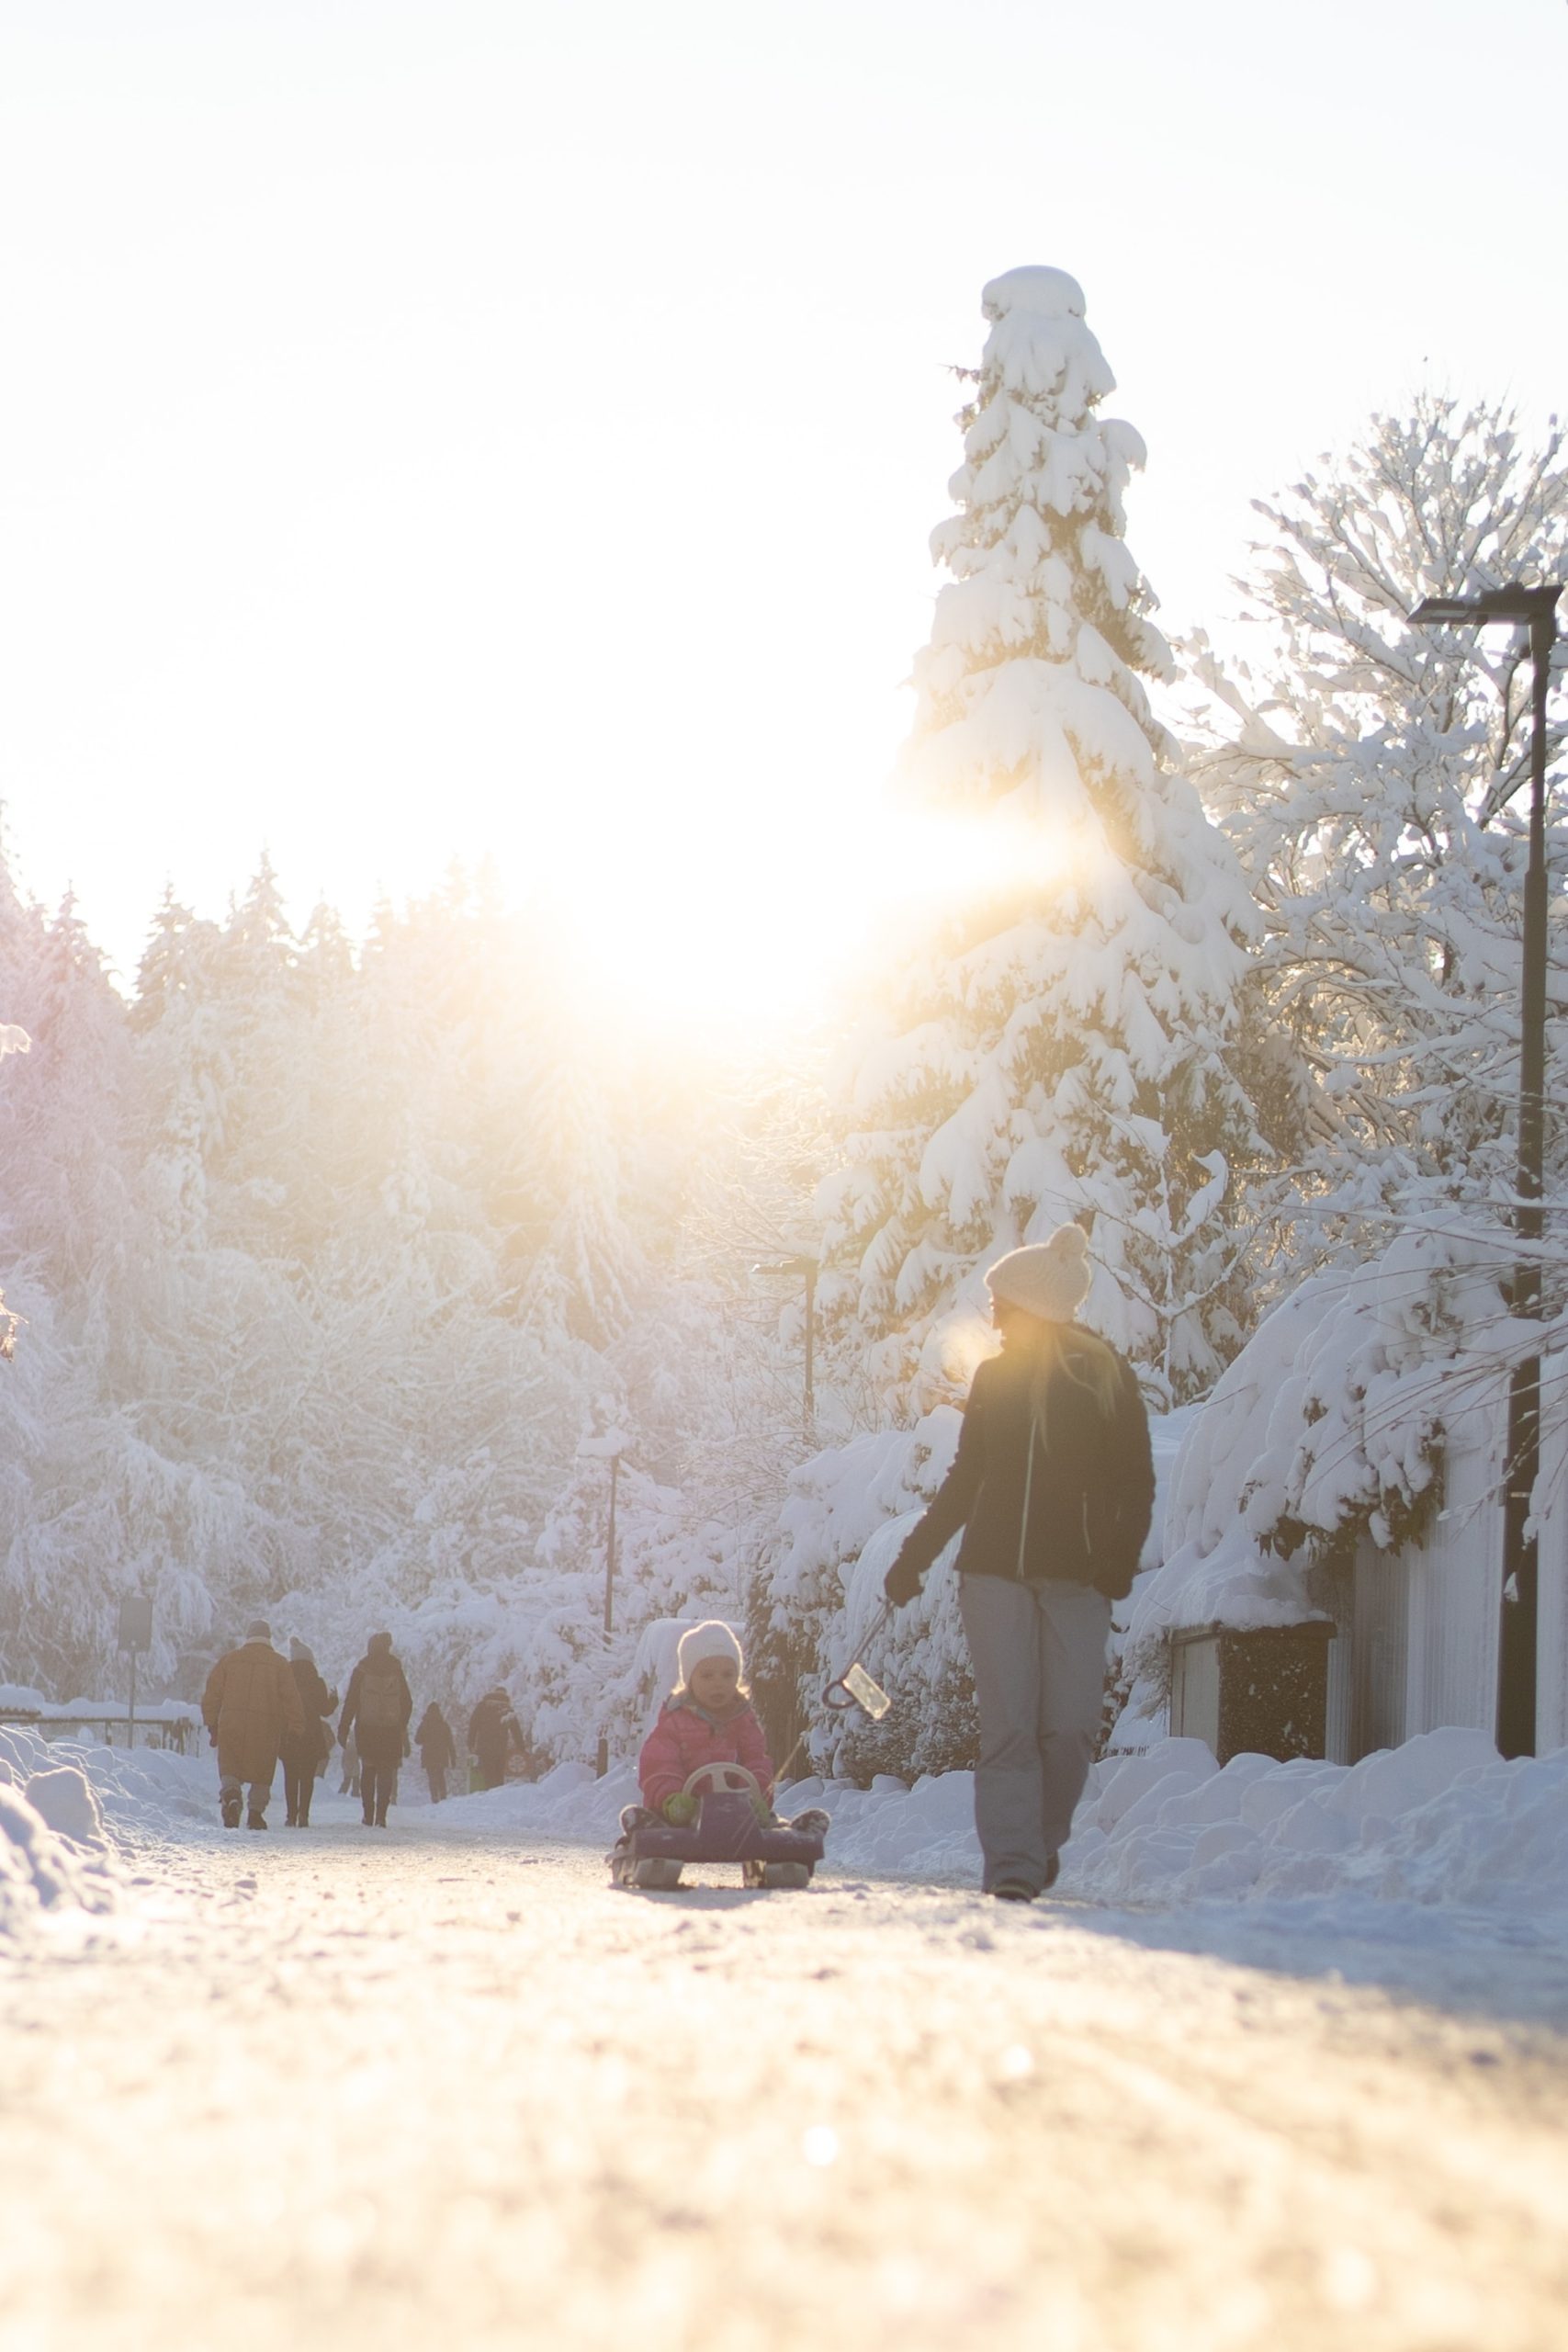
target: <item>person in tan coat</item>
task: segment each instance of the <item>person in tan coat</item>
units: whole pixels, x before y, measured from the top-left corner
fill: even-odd
[[[210,1671],[202,1700],[202,1715],[219,1756],[221,1814],[225,1827],[239,1826],[243,1783],[249,1783],[248,1827],[263,1830],[283,1736],[303,1736],[305,1722],[298,1684],[288,1662],[271,1647],[270,1625],[259,1618],[249,1625],[244,1645],[221,1656]]]

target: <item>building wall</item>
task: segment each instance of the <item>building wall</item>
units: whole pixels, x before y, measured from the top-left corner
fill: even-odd
[[[1441,1497],[1420,1543],[1388,1552],[1364,1537],[1350,1572],[1338,1579],[1332,1602],[1339,1632],[1330,1655],[1328,1754],[1345,1763],[1429,1730],[1450,1724],[1495,1732],[1503,1518],[1500,1498],[1506,1435],[1506,1385],[1495,1380],[1464,1391],[1449,1416]],[[1561,1563],[1555,1589],[1561,1594],[1568,1558],[1568,1392],[1563,1392],[1564,1457],[1557,1544]],[[1568,1666],[1560,1630],[1554,1655],[1562,1673],[1563,1706],[1568,1707]]]
[[[1541,1456],[1537,1495],[1539,1534],[1537,1752],[1568,1746],[1568,1359],[1554,1357],[1543,1368],[1541,1405]]]
[[[1440,1505],[1420,1544],[1409,1549],[1410,1627],[1405,1675],[1405,1729],[1403,1736],[1450,1724],[1495,1733],[1500,1611],[1503,1579],[1503,1487],[1507,1419],[1506,1384],[1494,1380],[1449,1413]]]
[[[1407,1705],[1411,1589],[1416,1568],[1411,1555],[1381,1551],[1370,1539],[1363,1539],[1357,1555],[1352,1583],[1352,1635],[1349,1662],[1350,1761],[1381,1748],[1397,1746],[1408,1736]]]

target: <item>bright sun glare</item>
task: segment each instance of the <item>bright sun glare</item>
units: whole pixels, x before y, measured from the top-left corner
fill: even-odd
[[[1001,815],[941,816],[910,810],[869,808],[846,814],[826,844],[816,831],[793,835],[766,821],[727,819],[592,844],[558,820],[548,866],[550,883],[536,899],[595,1010],[650,1032],[685,1029],[719,1041],[777,1030],[810,1014],[891,925],[919,924],[972,897],[1058,886],[1077,858],[1060,835]]]

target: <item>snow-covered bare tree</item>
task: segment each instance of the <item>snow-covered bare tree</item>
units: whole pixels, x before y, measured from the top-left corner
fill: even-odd
[[[1271,529],[1244,587],[1257,656],[1224,666],[1201,639],[1192,647],[1207,741],[1194,773],[1235,846],[1261,909],[1265,935],[1249,983],[1248,1035],[1257,1050],[1254,1098],[1291,1170],[1277,1204],[1292,1239],[1278,1262],[1290,1278],[1339,1250],[1359,1254],[1432,1198],[1508,1191],[1517,1080],[1519,945],[1529,747],[1529,663],[1523,632],[1433,630],[1406,617],[1423,595],[1562,579],[1568,560],[1568,463],[1560,429],[1530,443],[1509,411],[1426,395],[1407,416],[1378,415],[1357,445],[1258,510]],[[1561,878],[1568,839],[1561,718],[1551,724],[1551,928],[1568,938]],[[1560,1070],[1568,997],[1553,981],[1550,1051]]]
[[[998,1252],[1076,1217],[1090,1230],[1096,1272],[1085,1318],[1139,1362],[1154,1392],[1176,1399],[1202,1392],[1239,1341],[1245,1320],[1229,1209],[1235,1167],[1254,1149],[1253,1124],[1231,1062],[1252,908],[1233,853],[1207,819],[1150,707],[1144,680],[1170,673],[1170,653],[1150,616],[1154,601],[1123,539],[1123,491],[1145,449],[1134,428],[1100,413],[1113,383],[1073,278],[1055,268],[1012,270],[984,288],[990,334],[963,414],[964,461],[950,485],[959,511],[933,535],[933,553],[953,576],[939,594],[930,643],[916,661],[917,715],[902,773],[907,799],[990,843],[987,881],[954,893],[933,930],[902,962],[853,1074],[845,1164],[824,1193],[832,1274],[824,1303],[874,1349],[888,1398],[902,1415],[949,1394],[971,1365],[957,1339],[978,1303],[979,1269]]]

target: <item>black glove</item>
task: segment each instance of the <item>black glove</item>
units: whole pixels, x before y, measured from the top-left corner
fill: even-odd
[[[914,1599],[922,1589],[924,1571],[901,1552],[886,1573],[884,1589],[887,1600],[896,1607],[902,1607]]]
[[[1097,1569],[1092,1580],[1094,1589],[1102,1596],[1113,1602],[1125,1599],[1130,1591],[1138,1564],[1134,1561],[1108,1564]]]

